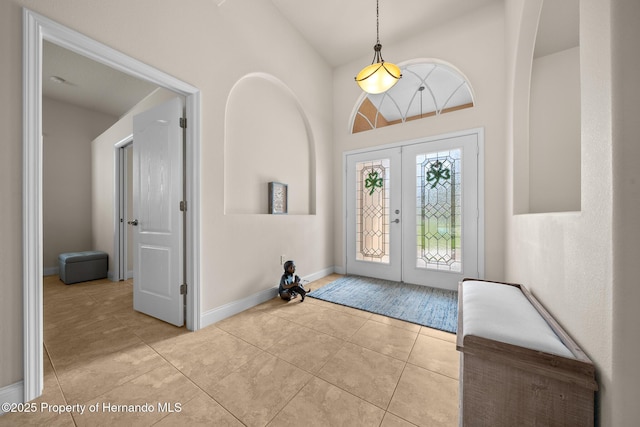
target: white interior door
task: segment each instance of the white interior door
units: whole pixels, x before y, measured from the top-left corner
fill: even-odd
[[[183,280],[183,253],[184,214],[180,207],[183,196],[183,130],[180,125],[180,119],[183,115],[182,101],[177,98],[134,117],[133,162],[133,207],[134,219],[132,225],[134,244],[134,309],[178,326],[184,325],[184,296],[180,293]]]
[[[401,222],[400,218],[401,200],[401,148],[394,148],[351,155],[347,156],[347,175],[346,179],[347,191],[346,207],[347,235],[347,273],[398,281],[401,280],[402,259],[401,254]]]
[[[479,141],[476,133],[425,142],[408,144],[401,147],[348,155],[346,161],[346,273],[360,275],[454,290],[463,277],[481,277],[480,258],[479,171]]]

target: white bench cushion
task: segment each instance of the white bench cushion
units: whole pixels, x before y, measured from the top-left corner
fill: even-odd
[[[471,335],[490,339],[531,349],[571,358],[575,358],[571,352],[562,342],[518,287],[503,284],[479,281],[465,281],[462,286],[463,326],[463,336]]]

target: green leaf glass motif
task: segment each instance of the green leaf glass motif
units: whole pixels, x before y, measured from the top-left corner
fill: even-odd
[[[450,169],[446,168],[442,170],[442,163],[439,161],[435,161],[431,166],[427,174],[427,182],[432,183],[431,188],[435,188],[438,183],[439,183],[440,179],[450,179]]]
[[[383,184],[383,179],[378,176],[378,172],[377,171],[373,171],[373,172],[368,173],[368,177],[365,181],[365,188],[370,190],[369,191],[369,195],[373,194],[376,188],[382,188]]]

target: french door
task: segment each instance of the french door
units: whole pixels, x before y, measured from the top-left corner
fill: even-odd
[[[479,194],[478,182],[479,134],[473,133],[465,135],[348,155],[346,159],[346,222],[346,273],[456,290],[458,282],[464,277],[481,277]]]
[[[347,215],[347,273],[391,280],[400,280],[402,267],[401,246],[401,225],[400,212],[402,201],[400,191],[401,169],[401,148],[392,148],[347,156],[347,175],[346,179],[347,191],[346,209]]]

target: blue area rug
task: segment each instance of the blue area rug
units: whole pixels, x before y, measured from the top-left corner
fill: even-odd
[[[453,333],[457,332],[457,291],[451,291],[424,286],[401,283],[378,279],[355,276],[345,276],[312,292],[308,296],[314,298],[351,307]]]

